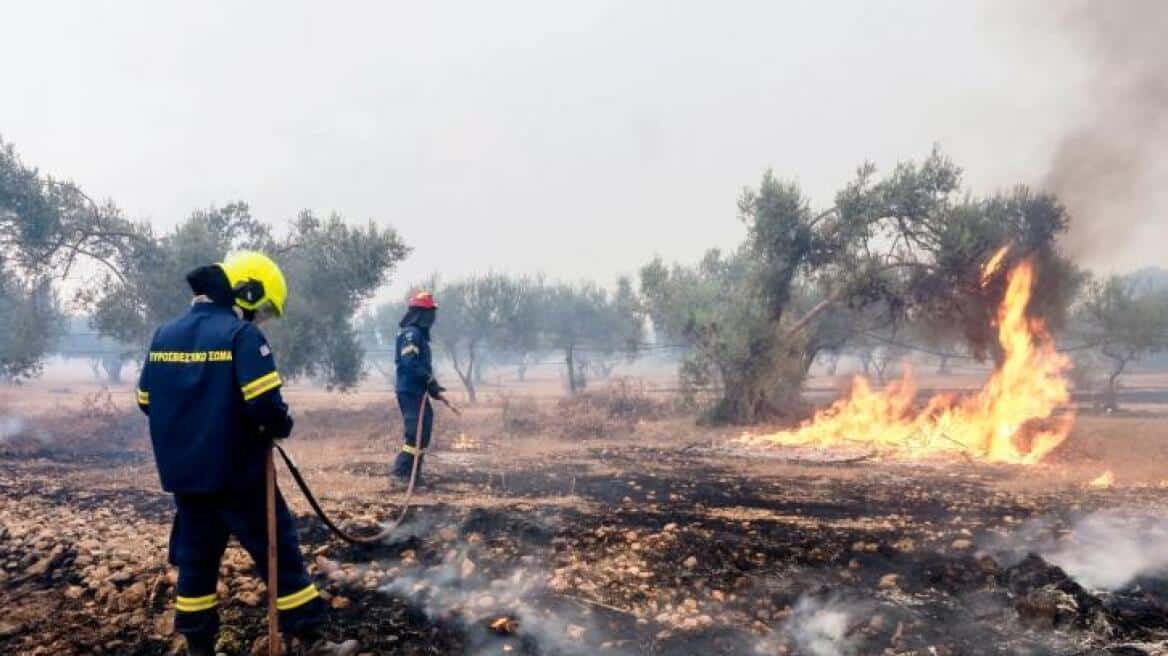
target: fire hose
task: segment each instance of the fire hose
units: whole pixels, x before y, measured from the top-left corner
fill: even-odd
[[[378,533],[368,536],[356,536],[346,532],[330,519],[323,509],[294,461],[279,443],[274,443],[274,447],[285,463],[294,480],[318,517],[337,537],[351,544],[375,544],[383,540],[402,524],[408,512],[411,498],[415,487],[422,454],[420,444],[422,433],[424,415],[427,402],[431,397],[427,394],[423,394],[419,408],[414,447],[419,449],[414,455],[409,481],[401,505],[401,512],[395,521],[385,526]],[[442,397],[435,397],[457,415],[461,414],[458,408]]]

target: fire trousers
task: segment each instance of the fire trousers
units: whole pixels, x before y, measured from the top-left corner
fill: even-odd
[[[265,492],[262,486],[254,489],[208,494],[175,494],[176,511],[170,541],[169,560],[179,570],[176,608],[175,629],[193,643],[213,643],[219,628],[216,592],[220,562],[230,535],[234,535],[255,563],[259,576],[267,582],[267,546]],[[277,588],[281,630],[293,635],[312,636],[326,619],[326,607],[308,576],[300,551],[294,521],[278,490],[276,500],[278,580]]]
[[[429,447],[433,423],[433,410],[429,398],[423,393],[397,392],[397,399],[403,419],[404,429],[403,446],[395,461],[393,474],[399,478],[409,480],[415,457],[419,458],[418,467],[418,476],[421,476],[422,459],[425,449]],[[419,442],[418,430],[419,412],[422,416],[422,432]]]

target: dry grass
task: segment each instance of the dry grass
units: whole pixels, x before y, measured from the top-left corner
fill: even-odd
[[[664,396],[638,381],[620,379],[571,398],[496,392],[486,394],[478,405],[462,405],[463,416],[457,417],[438,404],[432,467],[440,473],[457,437],[473,445],[474,465],[494,475],[523,469],[524,463],[551,457],[574,458],[595,467],[605,467],[590,452],[598,449],[616,452],[629,447],[675,448],[688,445],[714,446],[737,437],[740,429],[699,427]],[[305,473],[326,496],[387,498],[384,478],[353,474],[352,463],[365,463],[368,472],[387,470],[400,445],[401,418],[391,389],[369,387],[342,395],[291,384],[285,394],[297,417],[297,431],[287,444]],[[34,383],[18,387],[0,387],[0,414],[21,417],[34,430],[51,437],[36,443],[11,439],[0,448],[50,448],[81,455],[100,445],[105,450],[149,450],[143,421],[134,407],[132,387],[111,390],[95,384]],[[1119,485],[1155,486],[1168,479],[1168,424],[1163,406],[1146,406],[1116,416],[1080,415],[1069,439],[1034,476],[1011,478],[1009,485],[1039,488],[1082,483],[1112,469]],[[148,455],[144,461],[111,468],[106,473],[87,471],[78,474],[97,487],[127,486],[158,489]],[[846,468],[765,460],[730,460],[741,472],[769,478],[817,472],[846,479],[850,474]],[[422,494],[422,503],[456,501],[459,491]],[[1135,377],[1141,385],[1159,382],[1160,376],[1142,375]],[[931,381],[956,386],[961,380]]]

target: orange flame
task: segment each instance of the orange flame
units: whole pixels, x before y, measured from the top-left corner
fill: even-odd
[[[1009,244],[999,249],[981,268],[980,281],[980,285],[984,288],[992,277],[1000,267],[1002,262],[1009,251]]]
[[[909,457],[962,454],[987,462],[1036,464],[1067,438],[1074,420],[1072,413],[1055,414],[1070,401],[1069,385],[1065,375],[1071,365],[1069,359],[1055,350],[1054,342],[1040,320],[1025,316],[1034,275],[1031,264],[1024,262],[1010,271],[1006,294],[997,312],[998,338],[1004,354],[1003,361],[979,392],[963,397],[944,395],[933,396],[922,409],[913,408],[917,390],[909,371],[882,391],[874,390],[864,377],[855,377],[850,394],[822,411],[796,429],[765,435],[744,436],[741,441],[754,446],[866,447],[891,456]],[[1005,249],[994,257],[1000,261]]]
[[[1115,481],[1114,473],[1110,470],[1106,470],[1100,475],[1088,483],[1088,486],[1092,488],[1106,489],[1112,487]]]

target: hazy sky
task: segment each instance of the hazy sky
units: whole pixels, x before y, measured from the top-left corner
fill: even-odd
[[[886,170],[898,160],[924,157],[935,142],[967,169],[966,182],[976,193],[1043,179],[1054,144],[1092,100],[1083,89],[1089,66],[1071,40],[1030,26],[1040,13],[1015,14],[1011,3],[899,2],[589,2],[342,3],[174,2],[16,2],[6,5],[0,49],[0,133],[31,165],[78,182],[93,195],[112,198],[132,216],[171,226],[196,208],[243,199],[261,219],[283,222],[302,207],[395,226],[414,251],[397,278],[414,280],[436,269],[448,277],[491,269],[603,280],[634,271],[655,254],[689,262],[711,246],[733,247],[743,234],[735,215],[735,195],[767,167],[798,181],[819,206],[868,158]],[[1162,246],[1136,238],[1119,264],[1124,269],[1155,263]],[[1116,265],[1107,253],[1092,263]]]

